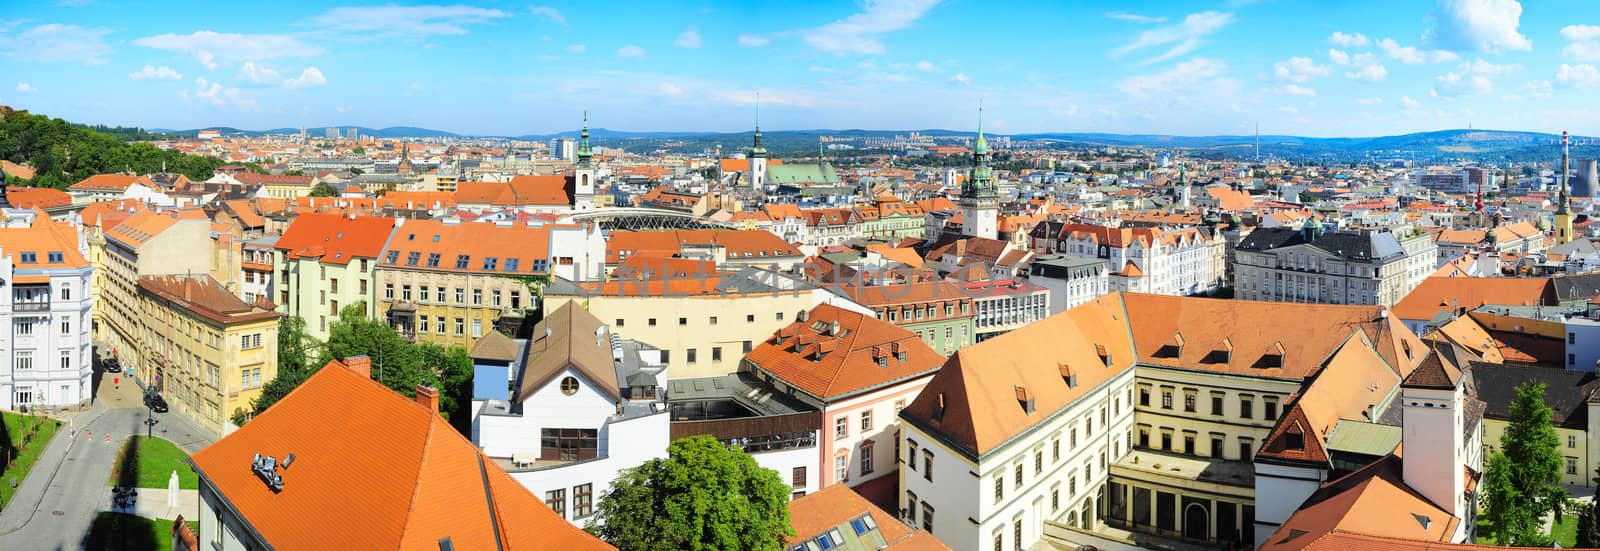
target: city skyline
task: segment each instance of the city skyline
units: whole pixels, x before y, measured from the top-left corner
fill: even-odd
[[[631,131],[733,132],[753,127],[755,95],[761,94],[764,129],[972,129],[979,100],[987,103],[986,129],[997,134],[1080,132],[1204,135],[1261,133],[1312,136],[1372,136],[1466,127],[1555,132],[1600,124],[1600,113],[1583,102],[1600,84],[1600,18],[1583,20],[1578,1],[1523,5],[1511,0],[1451,0],[1398,7],[1369,1],[1330,7],[1280,2],[1148,3],[1131,12],[1111,3],[1069,6],[896,0],[818,3],[796,12],[766,3],[705,2],[660,6],[506,3],[325,6],[285,2],[268,12],[231,7],[152,14],[133,6],[94,0],[68,0],[18,7],[0,25],[0,103],[81,122],[172,128],[224,126],[251,129],[305,126],[424,127],[470,135],[540,134],[573,130],[586,106],[595,127]]]

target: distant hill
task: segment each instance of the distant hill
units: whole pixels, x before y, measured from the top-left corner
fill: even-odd
[[[356,126],[358,132],[363,135],[381,138],[398,138],[409,137],[422,138],[445,137],[461,137],[461,135],[449,132],[416,127],[390,127],[378,129]],[[183,130],[161,129],[149,129],[150,132],[168,133],[186,137],[192,137],[202,130],[218,130],[224,135],[242,135],[249,136],[297,134],[301,129],[288,127],[263,130],[245,130],[229,127],[207,127]],[[328,128],[336,128],[342,133],[350,126],[338,126],[336,127],[309,127],[305,130],[313,137],[325,136]]]

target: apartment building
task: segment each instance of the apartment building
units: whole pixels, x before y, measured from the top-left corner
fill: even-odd
[[[1082,544],[1114,538],[1104,527],[1203,545],[1255,545],[1335,472],[1330,459],[1328,433],[1376,423],[1391,406],[1399,384],[1426,356],[1426,345],[1377,307],[1315,305],[1291,310],[1270,303],[1115,293],[957,352],[902,414],[906,468],[901,471],[902,515],[956,549],[1025,549],[1044,538],[1059,544]]]
[[[763,269],[747,267],[735,272],[722,272],[680,279],[620,279],[603,282],[572,282],[558,277],[543,289],[542,305],[546,312],[554,312],[567,302],[579,302],[606,324],[612,332],[660,349],[672,379],[735,374],[741,357],[780,328],[791,323],[796,315],[823,303],[863,312],[870,311],[821,287]]]
[[[1252,232],[1234,248],[1235,296],[1247,300],[1333,304],[1395,305],[1437,268],[1438,247],[1426,233],[1409,229],[1325,232],[1313,218],[1300,229],[1280,228],[1260,228]]]
[[[1049,316],[1070,309],[1103,295],[1110,293],[1107,261],[1095,258],[1083,258],[1064,255],[1049,255],[1036,258],[1028,267],[1027,282],[1049,289]]]
[[[884,194],[873,198],[870,204],[857,205],[853,208],[859,221],[859,232],[862,238],[894,241],[905,238],[919,238],[923,236],[924,226],[924,212],[914,203],[906,202],[892,195]]]
[[[88,246],[79,227],[40,216],[36,211],[5,210],[5,227],[0,228],[0,276],[11,288],[0,295],[0,318],[10,330],[10,338],[0,343],[0,357],[9,358],[0,370],[0,409],[18,411],[33,408],[54,408],[85,405],[93,400],[90,325],[93,315],[93,270],[86,258]]]
[[[947,281],[922,281],[879,285],[845,284],[832,288],[835,292],[875,312],[878,318],[913,332],[942,354],[949,354],[974,342],[976,338],[976,330],[974,300],[960,284]]]
[[[1054,236],[1033,239],[1033,250],[1043,253],[1051,252],[1074,257],[1106,260],[1111,271],[1108,277],[1110,290],[1117,291],[1172,295],[1197,295],[1213,293],[1223,285],[1226,272],[1226,242],[1221,233],[1208,228],[1113,227],[1089,224],[1076,223],[1062,225]]]
[[[169,213],[138,211],[114,226],[104,229],[97,243],[101,250],[97,252],[104,270],[103,284],[96,289],[95,303],[101,306],[96,311],[94,338],[119,358],[130,376],[146,387],[156,384],[154,366],[142,361],[143,343],[146,335],[144,312],[140,311],[141,297],[139,287],[140,278],[153,275],[206,274],[234,293],[228,282],[235,282],[241,273],[237,242],[232,242],[230,234],[213,232],[211,221],[204,219],[179,219]]]
[[[1006,278],[960,283],[972,298],[974,310],[974,330],[978,342],[1041,320],[1050,315],[1050,290],[1045,287],[1033,285],[1026,280]]]
[[[303,318],[308,336],[326,341],[330,323],[337,320],[341,308],[362,303],[365,316],[376,316],[377,287],[375,283],[377,262],[398,223],[394,219],[366,216],[309,213],[298,215],[274,244],[275,285],[278,295],[275,302],[281,314]]]
[[[379,256],[374,275],[378,292],[375,312],[400,334],[415,341],[468,348],[489,331],[515,331],[535,308],[540,282],[556,272],[582,280],[595,279],[605,247],[598,226],[566,224],[461,222],[433,220],[411,220],[399,225]]]
[[[173,409],[183,413],[216,436],[226,433],[232,415],[250,410],[263,385],[277,375],[277,335],[279,313],[244,302],[206,274],[140,276],[138,283],[140,300],[137,305],[143,328],[138,350],[151,381]]]
[[[615,268],[632,256],[639,255],[670,256],[715,261],[718,266],[733,269],[744,266],[753,266],[783,270],[798,266],[806,256],[799,248],[770,232],[761,230],[677,230],[673,231],[614,231],[605,240],[605,264],[607,268]],[[558,274],[567,279],[576,280],[570,275]]]
[[[739,370],[787,391],[789,396],[820,413],[819,440],[815,465],[821,466],[819,487],[841,484],[859,486],[881,480],[892,486],[900,458],[896,455],[899,411],[914,399],[943,363],[945,358],[912,333],[869,314],[824,304],[803,313],[745,355]]]
[[[553,548],[579,550],[614,548],[562,520],[438,416],[438,391],[422,386],[412,402],[372,379],[369,359],[363,356],[329,363],[267,411],[243,427],[194,454],[190,462],[199,478],[198,545],[215,550],[340,548],[429,549],[496,549]],[[339,530],[307,530],[308,519],[324,518],[336,511],[358,512],[340,515]]]
[[[648,460],[665,457],[669,441],[669,416],[665,390],[666,374],[656,352],[614,337],[603,322],[576,302],[566,302],[537,325],[527,341],[517,341],[493,332],[473,346],[471,354],[481,373],[474,384],[485,388],[473,398],[472,442],[560,516],[580,526],[593,516],[596,504],[624,469],[636,467]]]

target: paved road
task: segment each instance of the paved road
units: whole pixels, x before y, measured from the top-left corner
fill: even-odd
[[[40,550],[80,550],[96,513],[110,502],[110,488],[107,484],[118,450],[130,435],[147,433],[143,422],[147,416],[139,390],[124,378],[120,385],[102,384],[95,404],[86,411],[66,417],[76,431],[75,437],[66,426],[54,438],[4,511],[0,511],[0,548],[7,551]],[[154,414],[162,422],[155,426],[154,435],[174,441],[190,454],[211,443],[212,439],[193,422],[178,414]]]

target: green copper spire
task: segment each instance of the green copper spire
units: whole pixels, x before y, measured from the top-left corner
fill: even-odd
[[[982,107],[980,101],[979,112],[978,135],[974,148],[974,163],[969,180],[963,185],[961,196],[968,198],[992,198],[996,196],[992,179],[991,170],[988,165],[988,151],[987,144],[982,131]]]
[[[760,99],[759,92],[757,92],[755,106],[755,129],[753,139],[753,144],[749,156],[753,158],[762,157],[766,157],[767,151],[761,143],[762,136],[759,124],[759,115]]]
[[[591,164],[592,156],[592,152],[589,140],[589,131],[587,123],[587,112],[585,108],[583,112],[583,125],[580,137],[580,142],[577,152],[578,166],[588,168]]]

